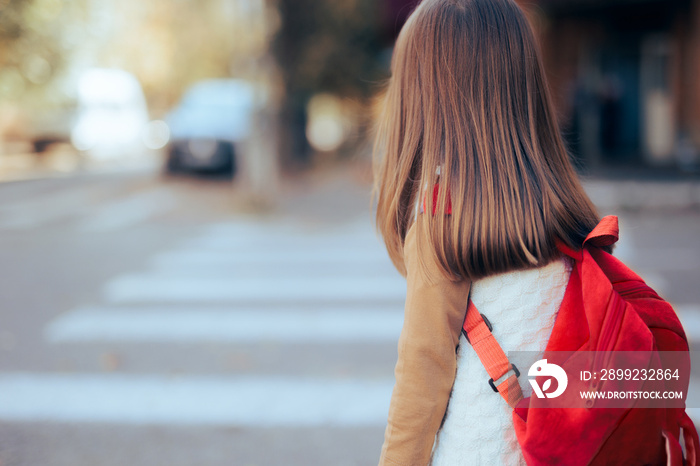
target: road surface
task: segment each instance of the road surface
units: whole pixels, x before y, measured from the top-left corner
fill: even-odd
[[[2,269],[0,321],[0,466],[187,465],[371,465],[377,462],[392,384],[397,340],[401,325],[405,283],[393,267],[370,225],[368,187],[345,175],[311,176],[286,184],[278,211],[261,215],[245,214],[229,184],[221,181],[169,180],[145,173],[73,177],[0,184],[0,265]],[[700,343],[700,242],[700,215],[695,209],[622,212],[619,255],[676,305],[694,339]]]

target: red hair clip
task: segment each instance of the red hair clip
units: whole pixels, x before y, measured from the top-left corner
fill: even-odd
[[[435,183],[433,190],[432,214],[435,215],[437,208],[437,204],[439,192],[439,183]],[[446,206],[445,213],[449,215],[452,213],[452,207],[451,203],[450,192],[448,188],[446,199]],[[427,202],[427,195],[423,200],[421,211],[421,213],[425,211]]]

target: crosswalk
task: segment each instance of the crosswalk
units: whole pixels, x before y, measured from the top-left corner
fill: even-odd
[[[164,427],[259,429],[364,429],[371,430],[375,444],[380,444],[393,383],[392,369],[403,316],[405,281],[394,268],[366,217],[331,226],[285,219],[236,216],[236,220],[202,225],[197,233],[145,259],[144,266],[106,280],[94,302],[69,309],[44,324],[41,337],[50,351],[89,354],[95,360],[119,353],[127,355],[100,368],[83,366],[62,372],[34,370],[0,373],[0,423],[40,423],[77,426]],[[20,232],[70,221],[70,228],[85,235],[127,229],[149,222],[155,217],[176,207],[178,200],[165,184],[129,192],[91,185],[75,188],[36,200],[29,198],[0,207],[0,230]],[[666,249],[640,263],[633,234],[624,235],[615,254],[631,265],[662,294],[669,285],[663,272],[679,264],[690,269],[698,260],[687,251]],[[700,308],[694,304],[677,307],[691,340],[700,341]],[[205,361],[220,355],[227,363]],[[188,356],[180,365],[169,358]],[[700,420],[700,408],[692,414]]]
[[[45,325],[43,334],[46,343],[58,349],[67,345],[92,349],[95,344],[142,345],[189,345],[195,352],[201,345],[246,345],[251,349],[272,343],[293,349],[295,345],[313,345],[321,353],[336,345],[359,346],[373,343],[395,348],[402,324],[405,281],[395,270],[369,223],[364,219],[337,227],[311,229],[290,221],[264,222],[253,220],[203,226],[201,234],[149,259],[145,270],[114,277],[103,286],[100,303],[67,311]],[[346,426],[381,426],[386,420],[393,379],[390,369],[379,376],[304,371],[300,376],[250,371],[205,374],[179,373],[174,375],[153,367],[149,373],[128,373],[128,367],[114,373],[0,373],[0,421],[134,424],[139,425],[207,425],[245,427]],[[304,361],[281,360],[278,365],[304,365]]]

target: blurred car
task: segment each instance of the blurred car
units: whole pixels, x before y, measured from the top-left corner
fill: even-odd
[[[165,118],[170,130],[170,142],[167,152],[166,170],[170,172],[189,171],[227,173],[233,175],[236,171],[236,147],[250,135],[254,105],[254,86],[246,81],[234,79],[212,79],[198,82],[189,88],[176,108]]]
[[[123,70],[94,68],[89,70],[82,75],[78,84],[78,113],[71,135],[71,141],[76,149],[83,151],[95,159],[109,159],[138,156],[145,151],[143,133],[149,122],[148,110],[142,88],[135,76]]]

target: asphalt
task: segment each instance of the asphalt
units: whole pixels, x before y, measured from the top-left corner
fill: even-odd
[[[144,464],[197,465],[375,465],[382,439],[386,407],[371,408],[374,417],[350,426],[316,408],[324,401],[318,391],[331,386],[346,408],[359,398],[388,402],[398,334],[402,312],[401,280],[371,232],[370,173],[368,164],[341,162],[283,176],[278,185],[268,184],[278,202],[270,207],[244,203],[243,186],[226,180],[160,177],[158,172],[82,175],[1,185],[0,221],[3,311],[0,333],[0,366],[3,386],[0,409],[42,414],[44,422],[0,419],[0,463],[4,466],[59,466]],[[645,176],[615,178],[603,175],[586,178],[586,188],[603,203],[600,212],[619,214],[622,235],[615,253],[676,306],[690,335],[700,335],[698,276],[700,212],[674,189],[693,180]],[[266,332],[271,320],[279,325],[312,309],[324,309],[349,337],[348,318],[371,313],[352,341],[321,341],[308,325],[295,331],[286,324]],[[660,188],[667,203],[626,205],[622,193],[634,200]],[[231,311],[256,332],[233,333]],[[223,422],[212,405],[239,403]],[[354,291],[379,287],[387,293],[357,300]],[[149,396],[161,392],[168,409],[157,411]],[[700,390],[692,388],[688,406],[700,408]],[[273,426],[260,425],[260,416],[239,417],[259,410]],[[371,384],[359,391],[353,384],[357,379]],[[365,329],[371,329],[377,341],[368,343]],[[309,425],[300,425],[298,419],[318,419]],[[298,390],[308,382],[314,390]],[[176,311],[165,320],[162,313]],[[303,280],[304,286],[288,286]],[[700,420],[700,411],[690,414]]]

